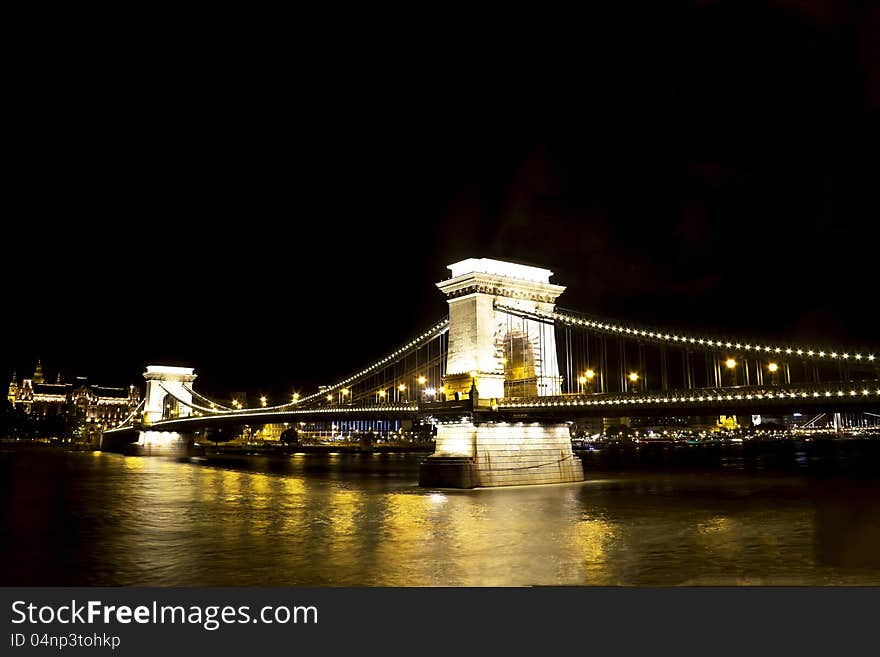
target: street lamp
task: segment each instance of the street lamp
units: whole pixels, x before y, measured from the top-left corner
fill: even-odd
[[[730,374],[731,385],[734,386],[736,385],[736,376],[735,369],[737,364],[735,359],[729,358],[724,362]]]
[[[383,389],[384,390],[379,390],[377,393],[379,401],[380,402],[384,402],[385,400],[386,394],[387,394],[385,390]]]
[[[345,397],[347,397],[349,393],[349,389],[347,388],[342,388],[340,391],[340,404],[342,404]]]
[[[578,380],[581,387],[581,393],[592,392],[592,383],[595,376],[595,372],[591,369],[587,369],[584,374],[580,376]]]
[[[267,397],[265,396],[261,396],[260,399],[261,405],[262,407],[266,407],[267,405]]]
[[[298,402],[300,397],[299,393],[295,392],[292,395],[292,402],[296,403],[297,402]]]
[[[639,379],[639,375],[635,372],[630,372],[628,376],[631,383],[631,392],[637,391],[636,387]]]
[[[772,362],[768,364],[768,369],[771,374],[771,384],[776,386],[777,382],[777,373],[779,368],[777,363]]]

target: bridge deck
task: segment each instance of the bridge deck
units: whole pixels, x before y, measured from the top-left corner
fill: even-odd
[[[208,427],[286,423],[328,420],[392,420],[428,418],[445,419],[474,415],[477,420],[507,419],[543,421],[563,421],[589,417],[743,414],[755,411],[791,412],[805,409],[821,411],[852,411],[880,409],[880,380],[834,384],[819,384],[807,386],[759,386],[666,391],[662,393],[617,393],[570,395],[524,399],[504,399],[493,405],[485,399],[475,407],[468,401],[398,404],[349,405],[278,411],[248,410],[172,419],[156,422],[144,428],[157,431],[191,431]]]

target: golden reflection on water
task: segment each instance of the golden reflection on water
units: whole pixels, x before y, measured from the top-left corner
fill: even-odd
[[[301,478],[293,477],[278,477],[278,488],[277,493],[279,497],[278,504],[280,511],[280,523],[277,529],[278,534],[282,539],[286,536],[294,536],[301,532],[305,514],[308,510],[308,500],[305,482]]]
[[[380,559],[392,559],[401,566],[400,575],[386,584],[411,586],[413,569],[421,571],[417,581],[429,585],[454,585],[491,586],[594,582],[608,583],[612,579],[607,567],[607,546],[614,538],[613,524],[598,518],[581,519],[577,501],[580,485],[549,488],[440,492],[401,492],[388,495],[385,531],[379,549]]]
[[[14,470],[8,480],[19,506],[6,508],[8,514],[22,513],[18,523],[55,528],[49,542],[35,528],[3,548],[6,582],[91,585],[331,585],[332,586],[719,585],[719,584],[880,584],[880,495],[876,486],[857,482],[844,487],[789,478],[762,478],[747,473],[722,479],[653,472],[598,476],[582,484],[457,491],[420,489],[415,482],[418,460],[342,457],[209,463],[110,455],[63,456],[54,479],[46,475],[39,481],[54,481],[75,472],[76,496],[66,496]],[[27,573],[25,557],[37,551],[41,556],[40,567]]]
[[[721,558],[729,560],[735,558],[740,555],[742,551],[741,536],[742,528],[739,523],[726,516],[715,516],[698,523],[695,528],[693,539],[698,549],[709,551]]]
[[[641,579],[646,583],[674,583],[667,572],[645,568],[640,561],[648,553],[675,565],[681,583],[704,583],[705,578],[722,583],[751,583],[743,566],[750,553],[770,562],[786,558],[807,562],[794,553],[785,555],[774,532],[748,527],[748,515],[704,514],[689,524],[679,510],[645,509],[643,519],[631,519],[624,530],[606,514],[591,483],[467,491],[429,491],[410,486],[381,492],[332,476],[330,480],[289,473],[279,474],[210,467],[194,467],[182,462],[173,475],[180,485],[148,487],[136,503],[149,509],[156,524],[152,529],[153,538],[180,523],[168,513],[187,514],[197,531],[210,533],[218,546],[246,546],[245,553],[277,550],[277,564],[258,567],[279,570],[264,577],[298,577],[304,567],[318,567],[325,573],[319,583],[404,586],[494,586],[548,584],[625,585]],[[684,553],[712,555],[699,580],[690,577]],[[664,482],[637,481],[633,487],[637,495],[669,494],[672,484]],[[162,470],[170,466],[153,461],[125,459],[126,471]],[[198,570],[206,554],[175,555],[183,569]],[[199,511],[213,506],[225,521],[214,527]]]
[[[575,557],[570,560],[561,559],[558,575],[560,581],[575,581],[579,579],[581,583],[591,585],[610,585],[620,583],[615,576],[609,553],[609,546],[615,541],[615,528],[613,524],[600,518],[584,516],[567,535],[568,547]],[[582,572],[576,572],[582,568]]]
[[[272,478],[269,475],[257,473],[251,476],[249,480],[254,498],[263,501],[265,501],[270,487],[269,484]]]
[[[306,490],[305,482],[301,478],[291,477],[279,477],[278,479],[282,485],[282,493],[288,498],[293,498],[305,494]]]
[[[434,560],[434,564],[429,571],[443,566],[435,560],[446,557],[437,554],[438,546],[444,542],[433,534],[434,527],[430,518],[435,506],[441,498],[439,493],[428,496],[404,492],[395,492],[388,494],[383,515],[383,530],[377,546],[376,555],[377,560],[393,560],[401,565],[400,573],[393,573],[389,586],[405,586],[403,573],[408,569],[421,567],[421,561]],[[429,579],[424,585],[431,585],[435,583]]]
[[[132,456],[127,456],[122,459],[122,466],[125,471],[143,471],[148,465],[145,458]]]
[[[328,519],[332,538],[335,545],[344,549],[349,547],[353,548],[357,546],[352,545],[358,538],[355,529],[355,517],[359,510],[359,506],[364,496],[360,491],[348,490],[336,490],[329,497],[329,505],[324,511]]]
[[[423,544],[431,538],[429,518],[436,504],[447,502],[444,495],[437,493],[426,496],[407,493],[393,493],[388,496],[385,512],[385,530],[384,535],[388,540],[386,544],[389,551],[388,557],[394,554],[400,554],[402,546]]]

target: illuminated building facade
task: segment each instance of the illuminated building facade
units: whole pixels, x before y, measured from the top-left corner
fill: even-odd
[[[111,387],[95,385],[88,382],[86,377],[77,377],[75,382],[63,382],[59,373],[55,383],[46,383],[42,366],[39,360],[33,375],[19,382],[14,372],[9,384],[7,398],[13,408],[33,417],[65,416],[74,420],[81,420],[93,425],[103,427],[114,426],[125,419],[140,403],[140,393],[136,386],[122,387]]]

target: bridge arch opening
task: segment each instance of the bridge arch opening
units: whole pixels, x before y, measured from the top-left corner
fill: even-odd
[[[525,332],[517,328],[513,328],[505,334],[503,342],[504,384],[504,394],[506,398],[525,397],[533,397],[538,396],[538,384],[536,362],[536,346]]]
[[[163,400],[162,420],[176,419],[180,416],[180,406],[178,401],[172,394],[166,394]]]

